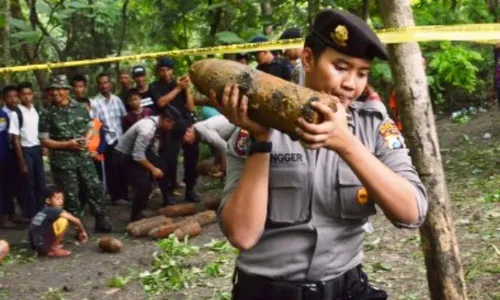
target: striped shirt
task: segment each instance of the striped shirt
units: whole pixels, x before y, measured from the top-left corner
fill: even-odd
[[[146,160],[146,152],[148,148],[152,143],[154,139],[155,134],[158,127],[158,117],[151,117],[143,119],[137,122],[129,129],[126,132],[123,136],[119,138],[117,146],[114,148],[118,151],[126,155],[130,155],[136,161]]]
[[[107,100],[102,94],[98,94],[94,99],[93,108],[94,118],[98,118],[103,124],[103,129],[105,136],[106,143],[110,145],[117,141],[119,137],[121,137],[123,133],[122,124],[122,118],[126,115],[126,111],[122,101],[119,97],[113,94],[112,93]]]

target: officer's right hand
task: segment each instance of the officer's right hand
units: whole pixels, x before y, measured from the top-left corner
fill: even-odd
[[[67,149],[69,150],[76,151],[83,151],[86,149],[85,145],[81,143],[81,139],[72,139],[74,140],[70,140],[68,143]]]
[[[220,101],[218,101],[215,91],[211,90],[210,93],[210,97],[211,103],[216,103],[219,110],[231,123],[248,131],[253,138],[258,141],[267,141],[270,137],[270,128],[262,126],[249,118],[247,113],[248,105],[248,99],[246,95],[242,95],[240,102],[240,96],[238,84],[226,84]]]
[[[151,172],[154,177],[158,179],[164,177],[164,173],[161,169],[157,168],[153,168],[153,170]]]

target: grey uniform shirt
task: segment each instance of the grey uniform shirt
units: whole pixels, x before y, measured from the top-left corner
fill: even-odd
[[[337,277],[361,263],[363,255],[362,250],[364,231],[362,227],[366,222],[368,217],[376,213],[375,203],[366,193],[360,181],[352,170],[335,152],[326,149],[308,150],[278,131],[273,131],[271,139],[273,144],[270,168],[268,213],[265,230],[257,244],[247,251],[242,251],[237,258],[236,266],[246,273],[284,280],[326,280]],[[419,213],[419,221],[415,224],[394,224],[399,227],[416,228],[423,222],[427,211],[426,191],[418,176],[405,147],[403,138],[389,118],[382,102],[368,101],[366,102],[354,102],[349,109],[350,116],[349,127],[353,133],[378,159],[395,172],[406,179],[413,185]],[[219,212],[219,225],[223,228],[220,213],[229,195],[236,187],[245,163],[246,155],[234,150],[241,150],[236,145],[248,145],[241,142],[242,135],[236,132],[230,137],[227,158],[227,176],[223,200]]]
[[[140,161],[146,159],[146,152],[148,148],[152,144],[157,128],[158,121],[158,117],[152,117],[148,118],[142,119],[137,122],[130,128],[127,131],[124,135],[120,137],[117,145],[115,149],[126,155],[131,155],[135,161]]]
[[[194,124],[194,128],[198,133],[201,139],[214,147],[219,151],[225,155],[227,148],[227,141],[230,137],[233,132],[238,128],[229,122],[225,116],[220,115],[208,119],[204,121]]]

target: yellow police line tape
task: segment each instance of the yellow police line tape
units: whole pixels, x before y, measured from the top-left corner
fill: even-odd
[[[305,39],[299,39],[283,40],[258,43],[250,43],[210,47],[191,49],[184,49],[161,52],[111,57],[96,59],[49,63],[7,67],[0,68],[0,74],[6,73],[19,72],[34,70],[49,70],[57,68],[74,67],[95,64],[111,63],[129,60],[135,60],[152,59],[164,56],[197,56],[213,54],[224,54],[270,50],[282,50],[302,47]],[[500,24],[467,24],[465,25],[454,25],[444,26],[440,25],[411,27],[380,30],[376,32],[383,43],[388,44],[411,42],[447,41],[469,41],[481,43],[495,44],[497,40],[500,41]]]

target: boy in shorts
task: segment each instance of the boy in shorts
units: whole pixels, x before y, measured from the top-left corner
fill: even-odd
[[[29,238],[32,248],[42,255],[46,255],[50,257],[65,257],[71,255],[71,251],[63,248],[61,243],[68,227],[68,223],[73,225],[76,229],[78,233],[77,238],[82,243],[88,242],[88,236],[82,223],[79,219],[63,209],[64,201],[64,196],[61,190],[54,188],[48,188],[46,195],[46,206],[39,212],[35,216],[32,220],[29,229]]]

